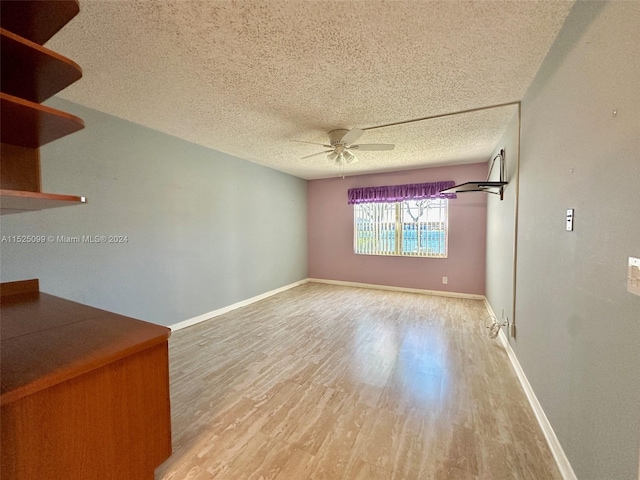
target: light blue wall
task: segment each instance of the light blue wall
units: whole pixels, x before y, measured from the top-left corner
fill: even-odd
[[[518,191],[518,170],[519,156],[518,133],[518,113],[514,117],[509,124],[503,136],[490,157],[492,159],[499,154],[501,149],[505,149],[505,177],[509,183],[505,188],[502,201],[498,195],[488,195],[487,202],[487,238],[485,295],[498,319],[502,321],[502,312],[504,312],[505,320],[514,321],[513,307],[514,291],[514,264],[516,252],[515,238],[516,226],[516,214]],[[499,180],[499,171],[497,163],[493,169],[490,180]]]
[[[84,130],[42,147],[41,152],[43,191],[87,196],[88,204],[16,215],[4,215],[1,220],[1,235],[126,235],[129,242],[120,244],[68,244],[49,242],[38,245],[1,244],[1,281],[39,278],[42,291],[100,308],[164,325],[171,325],[297,281],[307,277],[306,181],[59,99],[53,99],[49,105],[79,116],[87,123]]]
[[[626,291],[627,257],[640,255],[640,2],[578,2],[573,8],[522,103],[521,150],[519,173],[516,284],[516,338],[508,339],[579,480],[637,480],[640,439],[640,298]],[[488,255],[488,292],[494,310],[506,303],[512,286],[495,277],[501,270],[493,255]],[[502,225],[508,236],[513,203],[489,203],[489,235],[497,236]],[[565,231],[565,215],[568,208],[575,209],[574,232]],[[504,140],[514,140],[513,123]],[[508,261],[510,253],[507,249],[501,262]]]

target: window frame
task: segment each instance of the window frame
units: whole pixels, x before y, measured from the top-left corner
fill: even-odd
[[[395,202],[366,202],[354,204],[353,221],[353,252],[357,255],[390,256],[416,258],[444,259],[448,258],[449,222],[449,206],[447,198],[429,198],[427,199],[406,199]],[[394,205],[395,212],[394,217],[394,249],[380,247],[380,236],[374,249],[367,251],[362,248],[358,249],[358,244],[362,237],[359,233],[365,230],[358,228],[358,221],[363,216],[358,214],[358,209],[362,209],[364,205],[381,205]],[[420,225],[425,224],[426,232],[444,230],[443,248],[443,253],[434,253],[428,251],[429,239],[426,240],[427,251],[409,251],[405,250],[406,245],[405,232],[407,224],[417,225],[418,232],[420,232]],[[430,208],[428,203],[437,202],[440,212],[438,221],[419,221],[423,214],[421,210],[417,219],[413,218],[413,222],[404,221],[404,214],[407,202],[420,202],[427,201],[426,211]],[[374,221],[372,232],[379,232],[377,225],[381,223],[391,223],[388,221]],[[443,228],[433,229],[428,228],[430,224],[438,224],[442,224]]]

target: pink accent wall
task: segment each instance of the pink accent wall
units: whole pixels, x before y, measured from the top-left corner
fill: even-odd
[[[432,168],[330,179],[308,181],[308,263],[309,277],[314,278],[483,295],[485,290],[486,207],[488,193],[460,193],[457,199],[449,201],[449,231],[448,258],[442,259],[356,255],[353,251],[353,206],[347,204],[347,192],[348,188],[452,180],[457,184],[468,181],[485,179],[487,174],[487,163]],[[448,285],[442,284],[442,276],[448,276]]]

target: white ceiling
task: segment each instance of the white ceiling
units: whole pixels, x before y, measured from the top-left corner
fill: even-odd
[[[61,93],[60,97],[262,165],[308,179],[338,176],[339,170],[322,156],[299,160],[322,149],[289,140],[327,143],[327,131],[337,128],[365,128],[418,118],[521,100],[568,14],[574,1],[315,1],[290,0],[256,1],[191,1],[187,0],[129,1],[81,0],[81,12],[46,45],[82,65],[84,78]],[[359,163],[347,167],[346,175],[448,164],[487,161],[516,107],[504,107],[468,114],[366,131],[360,143],[395,143],[394,152],[358,152]]]

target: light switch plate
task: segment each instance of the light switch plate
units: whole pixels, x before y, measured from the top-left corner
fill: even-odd
[[[569,231],[573,231],[574,210],[575,209],[567,209],[566,216],[566,230]]]
[[[640,258],[629,257],[628,267],[627,284],[627,289],[629,292],[640,296]]]

